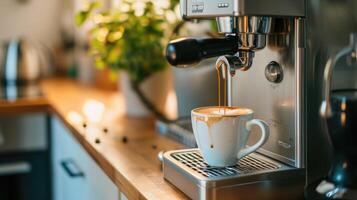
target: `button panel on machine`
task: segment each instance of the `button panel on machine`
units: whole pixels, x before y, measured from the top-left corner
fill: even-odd
[[[192,7],[192,12],[194,13],[198,13],[203,12],[204,8],[204,2],[202,1],[193,1],[192,4],[193,2]],[[217,6],[219,8],[227,8],[229,7],[229,3],[218,3]]]
[[[193,1],[192,8],[192,12],[195,13],[199,12],[203,12],[204,8],[204,2],[200,1]]]
[[[230,16],[234,15],[234,1],[236,0],[181,0],[183,3],[181,8],[181,12],[182,16],[186,19],[188,19],[193,18],[191,19],[208,18],[213,19],[214,17],[223,16]]]
[[[229,4],[227,3],[218,3],[218,8],[225,8],[229,7]]]

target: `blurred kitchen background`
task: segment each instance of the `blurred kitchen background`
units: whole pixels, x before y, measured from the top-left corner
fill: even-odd
[[[14,102],[23,98],[40,98],[45,96],[40,86],[42,80],[55,77],[65,77],[73,80],[80,85],[89,85],[103,90],[116,91],[123,93],[125,104],[123,114],[132,117],[144,117],[157,116],[156,126],[158,131],[190,146],[196,146],[190,130],[190,110],[198,106],[213,105],[217,103],[217,76],[214,66],[215,58],[202,62],[198,67],[188,69],[170,68],[164,60],[164,49],[162,49],[161,63],[165,62],[165,67],[139,84],[139,90],[133,90],[130,84],[132,77],[124,70],[118,71],[96,66],[94,56],[89,53],[91,37],[89,33],[95,25],[91,22],[78,26],[75,20],[77,15],[88,7],[90,1],[76,0],[0,0],[0,97],[1,101]],[[52,194],[57,192],[52,189],[55,170],[51,168],[51,163],[55,158],[51,151],[51,117],[45,113],[14,115],[5,114],[0,117],[0,199],[28,199],[32,200],[51,199]],[[193,37],[205,37],[214,35],[215,25],[209,22],[192,22],[183,24],[177,24],[176,34],[172,34],[167,40],[177,38],[181,35],[189,35]],[[101,5],[96,12],[121,9],[123,5],[121,0],[100,0]],[[152,1],[155,6],[159,4],[176,16],[179,23],[178,4],[168,4],[168,0]],[[175,5],[175,9],[168,9],[167,5]],[[135,55],[127,55],[128,59],[135,59]],[[149,105],[142,102],[143,98],[149,101]],[[162,24],[168,18],[161,16]],[[149,1],[143,1],[147,6]],[[76,195],[70,198],[75,199]]]
[[[94,25],[92,21],[81,26],[77,26],[74,19],[77,13],[85,8],[89,1],[81,0],[5,0],[0,2],[0,23],[1,27],[0,34],[0,56],[2,79],[13,79],[15,78],[8,78],[10,69],[6,71],[7,61],[11,52],[6,50],[18,42],[27,56],[22,56],[30,59],[23,59],[27,69],[18,69],[19,78],[15,79],[16,81],[28,80],[32,81],[37,79],[55,75],[61,75],[73,78],[82,84],[94,84],[101,88],[114,90],[119,89],[116,79],[120,76],[113,75],[116,71],[106,69],[102,70],[95,66],[93,56],[89,54],[90,39],[89,32]],[[215,85],[216,75],[212,67],[215,59],[210,59],[196,68],[187,70],[166,68],[166,72],[164,80],[166,87],[170,89],[175,88],[179,95],[174,94],[168,95],[172,102],[165,101],[170,110],[168,114],[171,119],[179,117],[187,117],[191,108],[204,104],[210,104],[217,101],[217,88],[211,86]],[[178,32],[194,37],[200,36],[205,37],[214,34],[211,30],[215,30],[214,25],[208,22],[192,23],[187,23],[180,27]],[[101,0],[101,5],[99,10],[120,10],[121,4],[121,0]],[[179,99],[180,104],[176,110],[171,107],[177,107],[175,98]],[[35,95],[40,92],[32,90],[30,94]],[[178,8],[174,8],[176,13],[179,22]],[[207,95],[198,94],[198,91],[204,91]],[[169,1],[162,0],[161,3],[167,4]],[[170,38],[179,37],[179,33]],[[160,0],[158,1],[153,4],[160,4]],[[21,95],[22,91],[15,95]],[[203,73],[206,76],[199,76]],[[190,78],[193,75],[195,79]],[[4,81],[9,85],[8,81]],[[11,98],[11,91],[9,94]]]

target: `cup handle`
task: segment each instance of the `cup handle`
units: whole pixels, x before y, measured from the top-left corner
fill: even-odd
[[[238,159],[240,159],[249,154],[255,151],[263,145],[267,140],[269,136],[269,129],[268,125],[263,121],[258,119],[254,119],[249,121],[246,123],[246,129],[247,129],[249,133],[248,133],[249,135],[251,130],[253,126],[254,125],[258,125],[261,130],[261,137],[257,143],[240,151],[239,152],[237,156]]]

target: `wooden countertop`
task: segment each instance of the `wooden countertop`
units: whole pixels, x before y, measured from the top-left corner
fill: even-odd
[[[49,105],[47,99],[43,96],[41,97],[36,97],[20,99],[12,100],[0,100],[0,115],[2,116],[6,116],[13,115],[30,113],[35,112],[47,112],[49,108]]]
[[[165,150],[182,149],[184,146],[174,141],[159,135],[155,132],[154,119],[150,118],[142,119],[125,117],[123,100],[118,92],[100,90],[89,86],[80,85],[72,80],[58,78],[45,80],[41,83],[41,87],[45,96],[37,99],[23,99],[10,102],[6,101],[0,101],[0,114],[20,114],[30,112],[40,112],[47,111],[51,112],[61,119],[75,137],[102,169],[129,199],[168,199],[172,200],[177,199],[187,199],[187,197],[169,183],[163,179],[163,175],[161,171],[161,165],[157,158],[158,151]]]

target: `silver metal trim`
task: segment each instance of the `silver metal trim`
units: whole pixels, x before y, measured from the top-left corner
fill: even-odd
[[[187,15],[187,0],[180,0],[180,9],[181,15],[183,19],[186,19]]]
[[[305,160],[304,151],[304,133],[305,135],[303,118],[304,112],[304,85],[305,85],[303,76],[303,72],[305,64],[304,62],[305,52],[305,48],[304,41],[300,41],[304,39],[304,35],[305,35],[304,31],[305,20],[302,18],[295,18],[295,28],[296,32],[295,37],[296,44],[298,44],[295,51],[295,70],[296,78],[295,82],[296,88],[295,87],[296,92],[295,107],[295,161],[295,167],[302,168],[305,166],[304,158]]]
[[[263,148],[261,148],[257,150],[258,153],[268,156],[272,158],[280,161],[286,164],[293,166],[295,166],[296,162],[294,159],[291,159],[287,157],[281,155],[273,152],[271,151],[266,150]]]
[[[226,33],[231,34],[229,33],[234,33],[237,27],[236,26],[236,25],[234,17],[225,16],[223,17],[218,17],[216,18],[218,31],[220,33]]]

